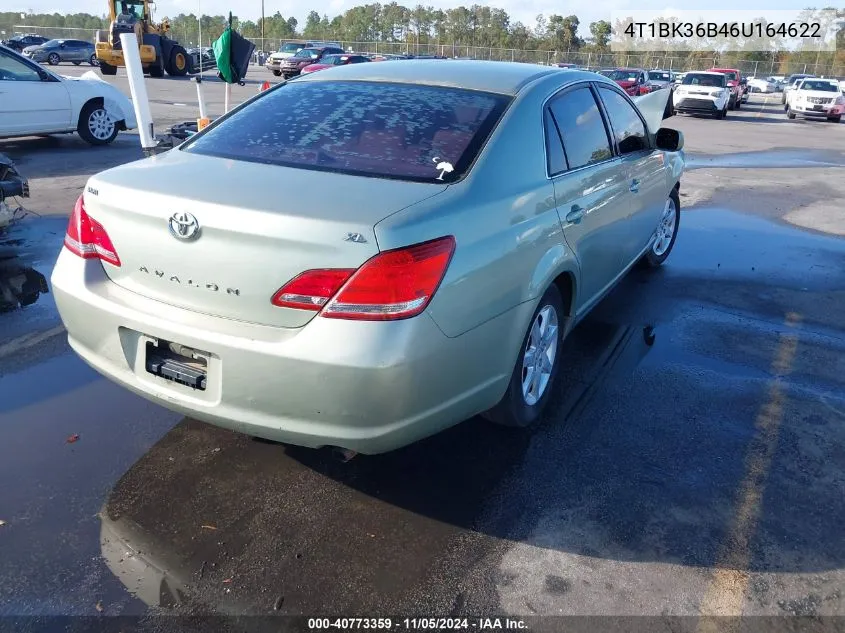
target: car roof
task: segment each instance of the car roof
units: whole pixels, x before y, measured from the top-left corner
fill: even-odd
[[[688,71],[682,74],[686,74],[707,75],[716,76],[722,76],[725,74],[720,72],[714,71]]]
[[[516,95],[523,86],[538,78],[555,73],[563,73],[568,81],[595,80],[595,73],[572,70],[564,72],[558,67],[547,67],[524,63],[469,60],[398,60],[391,64],[359,64],[340,66],[333,70],[329,76],[309,75],[302,81],[331,81],[344,80],[386,82],[451,87],[510,95]]]

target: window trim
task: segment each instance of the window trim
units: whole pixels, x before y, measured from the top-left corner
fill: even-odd
[[[602,82],[595,85],[595,90],[598,95],[601,109],[606,120],[607,125],[611,132],[614,155],[620,158],[633,155],[649,153],[655,150],[652,140],[652,134],[645,119],[631,99],[618,85],[614,86],[607,85]],[[626,101],[627,101],[643,125],[647,144],[647,148],[624,154],[620,152],[613,123],[599,89],[603,87],[617,93]]]
[[[543,138],[545,171],[547,180],[554,180],[559,177],[607,163],[618,159],[615,144],[615,138],[612,134],[604,107],[595,87],[596,82],[592,80],[582,80],[562,86],[543,100],[540,115],[540,127]],[[568,155],[556,120],[550,109],[550,103],[556,99],[563,96],[567,93],[586,86],[591,91],[603,122],[611,151],[611,156],[607,159],[570,169]],[[567,165],[567,169],[552,175],[549,170],[549,155],[545,127],[545,113],[548,108],[550,114],[563,149],[564,155]]]
[[[22,55],[10,49],[3,50],[3,47],[0,47],[0,56],[5,56],[13,59],[28,67],[38,75],[41,81],[57,82],[61,80],[54,76],[51,72],[44,68],[39,64],[28,59]]]

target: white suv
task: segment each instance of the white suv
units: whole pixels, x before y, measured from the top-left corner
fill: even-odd
[[[673,108],[676,113],[688,113],[709,114],[716,118],[726,118],[731,91],[727,84],[727,75],[717,72],[695,71],[686,73],[681,83],[676,86],[672,95]]]
[[[806,117],[825,118],[832,122],[839,122],[845,109],[845,96],[841,93],[838,81],[831,79],[806,78],[799,81],[794,89],[790,90],[787,97],[787,107],[786,112],[789,119],[795,119],[798,114]]]

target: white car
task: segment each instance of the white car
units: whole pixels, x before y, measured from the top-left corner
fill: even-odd
[[[104,145],[112,142],[120,131],[136,128],[137,124],[131,101],[116,88],[91,71],[79,78],[59,76],[8,48],[0,46],[0,138],[5,138],[45,134],[78,132],[85,141],[93,145]]]
[[[795,119],[798,114],[810,118],[825,118],[832,122],[839,122],[845,109],[845,96],[841,92],[838,81],[834,79],[806,78],[799,81],[793,89],[789,91],[787,98],[786,112],[789,119]]]
[[[731,92],[727,84],[728,78],[723,72],[695,71],[686,73],[681,83],[677,84],[672,94],[673,108],[676,113],[683,114],[709,114],[716,118],[725,118],[727,114]]]
[[[769,79],[754,77],[748,79],[747,83],[749,92],[772,93],[777,92],[777,86],[775,82]]]

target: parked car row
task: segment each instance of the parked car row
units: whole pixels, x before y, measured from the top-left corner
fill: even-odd
[[[281,45],[278,52],[271,54],[264,65],[269,70],[276,76],[282,76],[286,79],[336,66],[374,61],[391,61],[407,59],[447,59],[440,55],[385,54],[345,51],[339,43],[333,42],[328,43],[314,42],[288,42]]]

